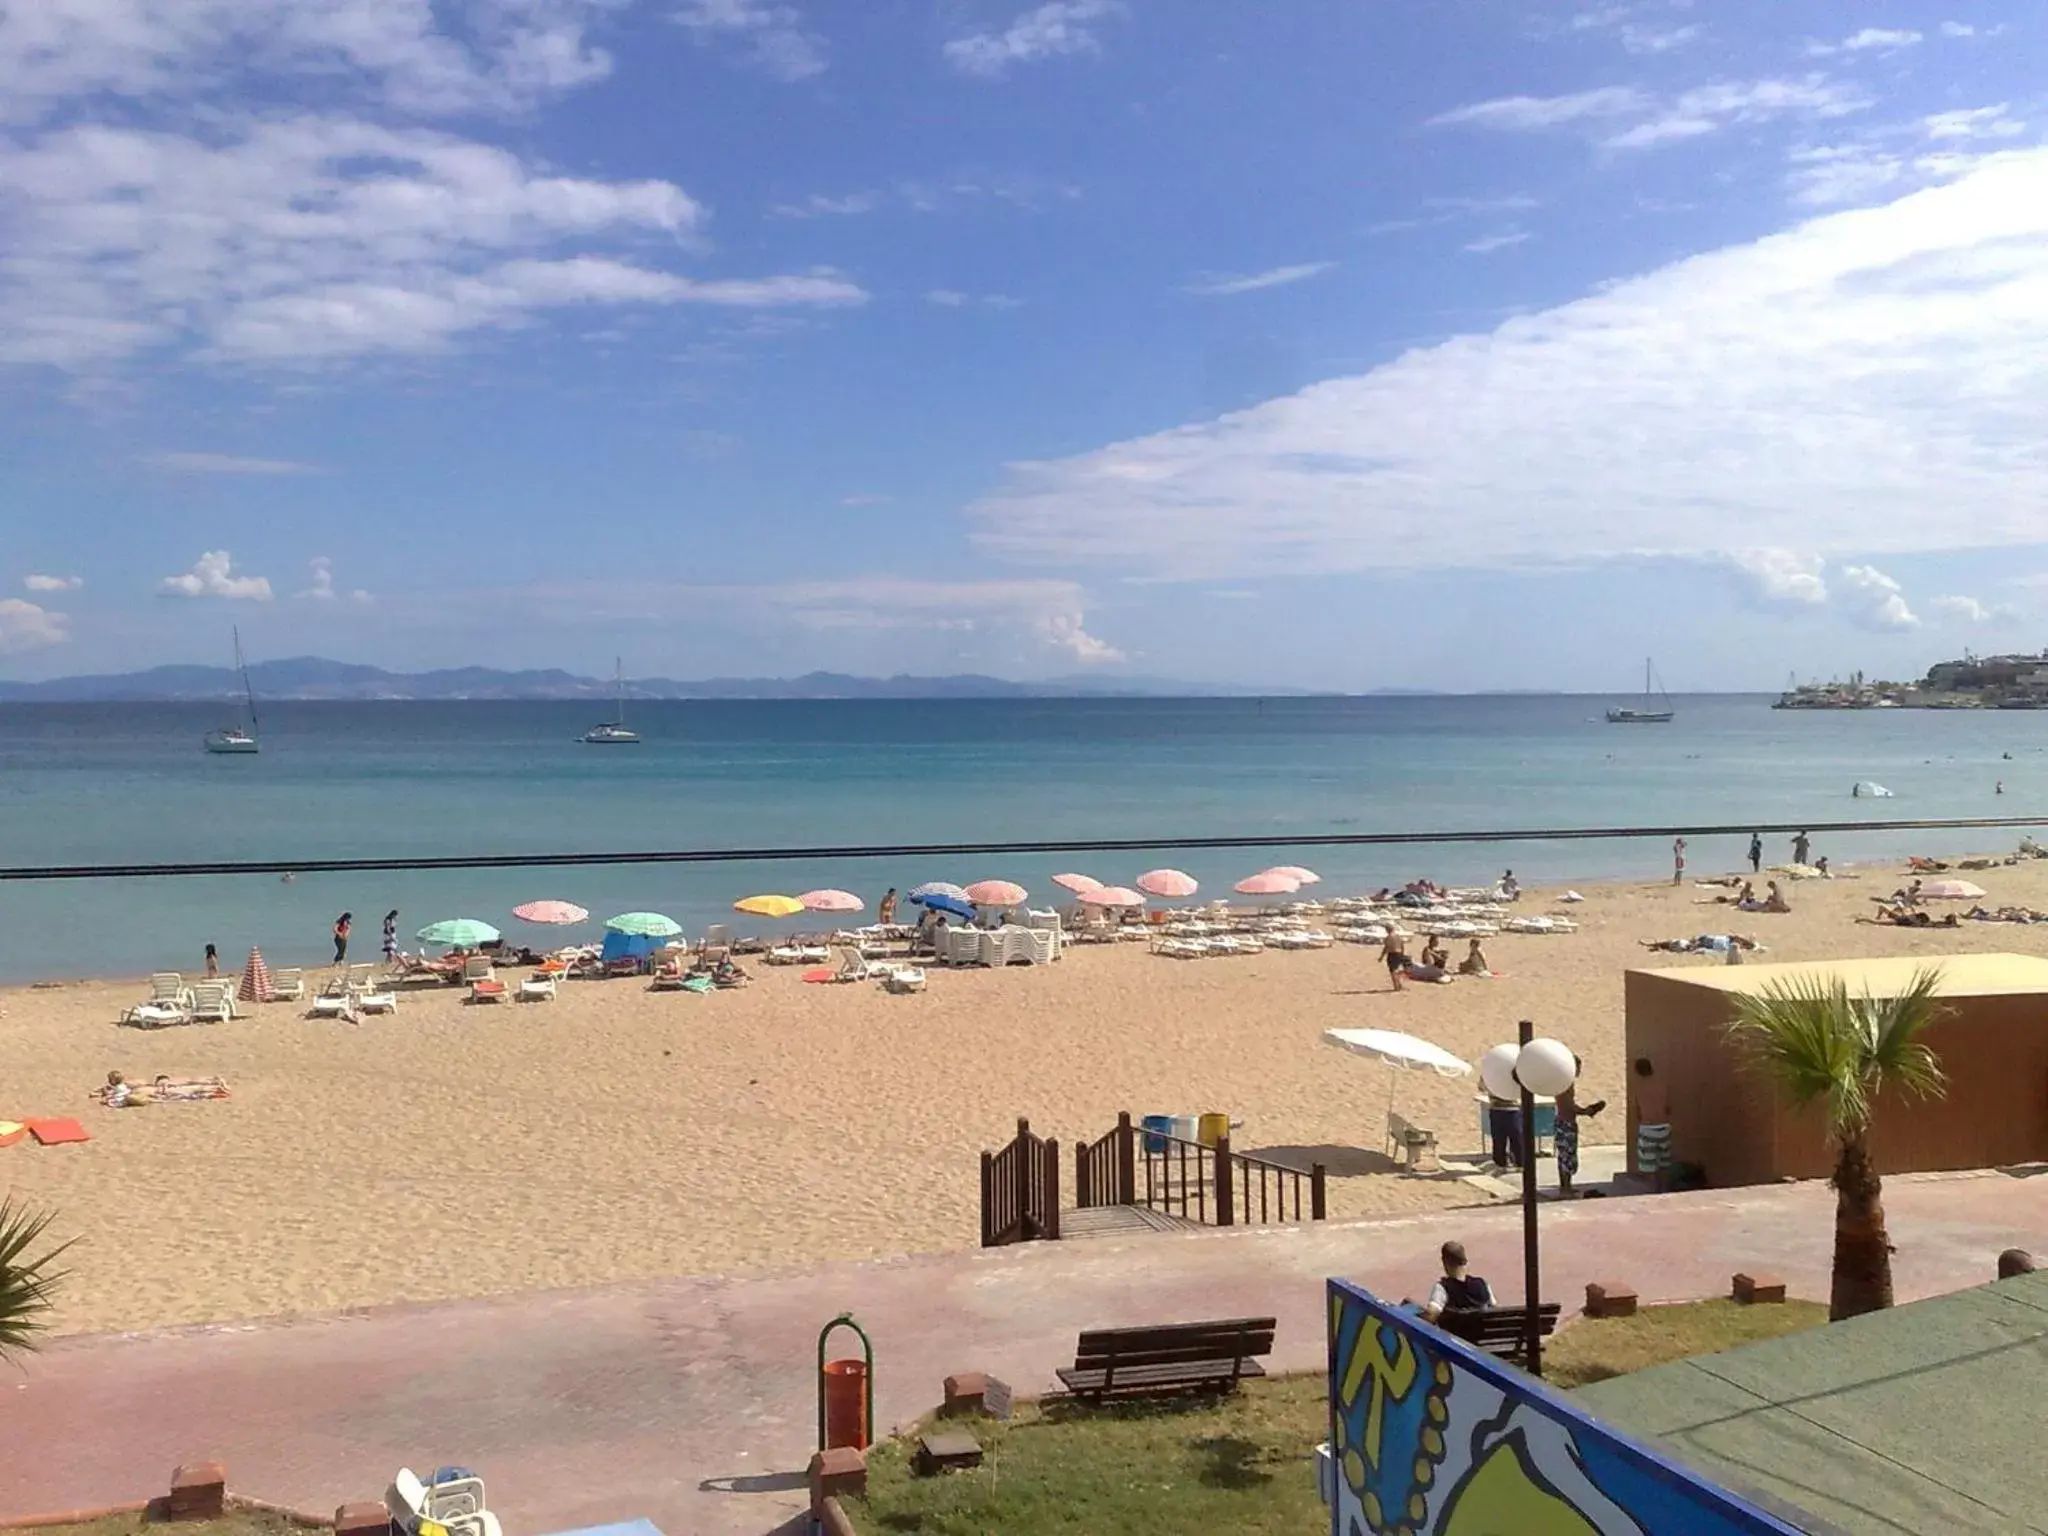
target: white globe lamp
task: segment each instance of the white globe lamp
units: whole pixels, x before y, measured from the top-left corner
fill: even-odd
[[[1577,1075],[1577,1066],[1570,1048],[1554,1038],[1538,1037],[1520,1048],[1514,1063],[1513,1076],[1532,1093],[1540,1097],[1554,1098],[1571,1087]]]
[[[1521,1047],[1513,1044],[1501,1044],[1490,1049],[1480,1058],[1479,1069],[1481,1081],[1487,1092],[1496,1099],[1519,1100],[1521,1086],[1515,1074]]]

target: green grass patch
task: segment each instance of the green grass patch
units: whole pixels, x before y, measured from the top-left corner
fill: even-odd
[[[1566,1389],[1634,1372],[1653,1366],[1787,1335],[1825,1324],[1828,1310],[1824,1304],[1800,1301],[1747,1305],[1724,1299],[1646,1308],[1629,1318],[1601,1319],[1582,1318],[1566,1326],[1545,1346],[1543,1375],[1551,1386]]]
[[[869,1494],[850,1511],[860,1532],[954,1536],[1156,1536],[1162,1532],[1229,1532],[1236,1536],[1298,1536],[1327,1526],[1316,1488],[1311,1453],[1327,1437],[1326,1380],[1317,1374],[1247,1382],[1234,1396],[1173,1398],[1092,1407],[1072,1401],[1020,1405],[1012,1422],[965,1421],[986,1452],[983,1467],[924,1479],[912,1475],[908,1463],[915,1440],[884,1443],[869,1455]],[[1646,1309],[1629,1319],[1574,1320],[1545,1347],[1545,1376],[1552,1387],[1567,1388],[1822,1325],[1827,1308],[1807,1301],[1747,1306],[1716,1300]]]
[[[870,1454],[868,1498],[851,1511],[860,1531],[928,1536],[1042,1536],[1042,1532],[1095,1536],[1158,1536],[1162,1532],[1228,1531],[1235,1536],[1296,1536],[1327,1527],[1310,1458],[1326,1435],[1326,1380],[1319,1375],[1248,1382],[1229,1398],[1192,1397],[1090,1407],[1077,1403],[1019,1404],[1012,1422],[966,1421],[986,1452],[982,1467],[929,1478],[915,1478],[907,1466],[911,1443],[891,1442]]]
[[[229,1509],[220,1520],[171,1522],[151,1519],[141,1512],[112,1515],[95,1521],[36,1528],[29,1536],[308,1536],[305,1528],[270,1513]]]

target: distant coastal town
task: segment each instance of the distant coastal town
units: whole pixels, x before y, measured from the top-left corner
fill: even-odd
[[[1936,663],[1917,683],[1868,680],[1858,671],[1846,682],[1792,684],[1774,704],[1776,709],[1839,710],[1886,708],[1973,709],[2048,709],[2048,650],[2038,654],[2005,654],[1981,658],[1966,653],[1963,658]]]

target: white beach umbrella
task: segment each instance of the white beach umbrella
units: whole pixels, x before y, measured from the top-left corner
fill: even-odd
[[[1326,1042],[1396,1069],[1432,1072],[1442,1077],[1453,1078],[1469,1075],[1472,1069],[1469,1064],[1435,1043],[1401,1032],[1373,1029],[1327,1029],[1323,1037]],[[1396,1075],[1390,1071],[1388,1109],[1391,1115],[1394,1105]]]

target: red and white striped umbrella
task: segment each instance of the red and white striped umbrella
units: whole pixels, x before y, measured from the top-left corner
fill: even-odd
[[[1025,888],[1013,882],[998,880],[983,880],[966,887],[967,900],[976,905],[998,908],[1014,907],[1023,904],[1029,895]]]
[[[1240,894],[1253,895],[1271,895],[1290,894],[1299,890],[1299,882],[1290,875],[1276,869],[1272,869],[1250,876],[1236,883],[1233,889]]]
[[[1320,876],[1314,871],[1301,866],[1274,866],[1260,873],[1285,876],[1294,880],[1297,885],[1308,885],[1320,882]]]
[[[845,913],[861,912],[865,906],[863,900],[852,893],[834,888],[823,888],[802,893],[797,899],[810,911]]]
[[[1199,890],[1198,882],[1191,876],[1180,870],[1167,868],[1151,870],[1139,876],[1135,882],[1138,888],[1155,896],[1166,898],[1183,898],[1194,894]]]
[[[1072,893],[1082,894],[1103,888],[1103,883],[1088,875],[1076,873],[1059,873],[1051,877],[1053,883]]]
[[[587,921],[590,914],[586,909],[569,902],[558,900],[537,900],[513,908],[513,916],[532,923],[551,925],[571,925]]]
[[[1081,893],[1078,899],[1080,903],[1091,906],[1108,907],[1132,907],[1144,905],[1146,897],[1137,891],[1122,887],[1101,887],[1095,890]]]
[[[248,957],[237,994],[239,1000],[249,1002],[262,1002],[268,999],[271,989],[270,977],[267,965],[257,948],[252,947]]]

